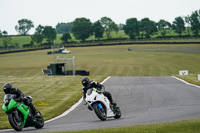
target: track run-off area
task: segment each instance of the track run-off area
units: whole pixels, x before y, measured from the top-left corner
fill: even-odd
[[[90,129],[94,129],[125,126],[158,123],[170,122],[191,119],[196,118],[200,118],[200,87],[190,84],[172,76],[161,76],[159,77],[149,76],[147,77],[108,77],[106,81],[102,83],[105,85],[107,91],[111,92],[113,98],[118,104],[121,109],[122,113],[122,117],[119,119],[109,118],[105,121],[100,121],[93,111],[88,110],[87,105],[84,105],[84,103],[81,99],[75,108],[75,106],[70,110],[59,117],[56,118],[49,121],[46,121],[44,127],[41,129],[36,129],[31,127],[23,129],[22,132],[43,132],[64,131],[68,131]],[[17,132],[12,129],[7,130],[0,130],[0,132]]]

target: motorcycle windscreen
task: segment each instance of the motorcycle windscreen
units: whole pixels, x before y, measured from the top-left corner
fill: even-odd
[[[87,91],[87,95],[91,95],[93,91],[92,87],[91,89],[90,87]]]
[[[4,103],[7,99],[9,101],[14,98],[15,95],[11,94],[6,94],[4,97]]]

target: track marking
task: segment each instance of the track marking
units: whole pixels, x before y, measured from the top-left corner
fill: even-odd
[[[60,118],[66,115],[72,111],[83,101],[83,97],[81,97],[81,99],[79,101],[66,111],[60,115],[56,117],[46,121],[44,122],[47,123]],[[109,75],[108,77],[101,82],[101,84],[105,83],[110,77]]]
[[[83,100],[82,96],[81,99],[75,104],[66,111],[60,115],[53,118],[44,122],[45,123],[47,123],[53,121],[62,117],[65,116],[76,108]],[[2,129],[4,130],[0,130],[0,132],[2,132],[14,130],[15,129]],[[100,83],[103,84],[112,76],[109,76]]]
[[[15,130],[13,129],[3,129],[5,130],[0,130],[0,132],[13,131]]]
[[[103,84],[112,76],[109,76],[100,83]]]
[[[177,77],[173,76],[170,76],[178,80],[183,82],[188,85],[198,87],[196,88],[200,88],[200,86],[189,83],[186,81]]]

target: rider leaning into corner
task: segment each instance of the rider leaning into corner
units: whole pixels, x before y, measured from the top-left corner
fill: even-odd
[[[82,80],[83,89],[82,87],[83,94],[84,96],[83,95],[83,99],[85,102],[86,94],[87,90],[90,88],[95,88],[102,92],[104,95],[105,96],[106,96],[112,105],[115,106],[117,105],[115,101],[113,101],[112,96],[110,92],[105,91],[105,89],[104,85],[101,84],[96,81],[90,81],[88,77],[84,77]]]
[[[15,88],[13,88],[11,83],[6,83],[5,85],[4,83],[3,89],[6,95],[7,94],[13,94],[15,95],[15,99],[14,100],[18,102],[24,102],[25,105],[29,106],[32,111],[34,116],[39,115],[38,111],[36,109],[32,103],[32,97],[30,96],[24,97],[24,95],[19,89]]]

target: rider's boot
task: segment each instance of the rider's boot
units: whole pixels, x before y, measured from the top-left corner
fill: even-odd
[[[115,107],[117,104],[115,101],[112,101],[111,104]]]
[[[39,116],[38,117],[40,116],[39,111],[35,108],[33,104],[31,102],[30,106],[33,113],[33,116],[35,117]]]
[[[113,107],[117,106],[117,103],[116,102],[112,100],[110,103]]]

